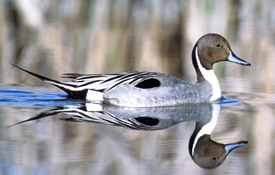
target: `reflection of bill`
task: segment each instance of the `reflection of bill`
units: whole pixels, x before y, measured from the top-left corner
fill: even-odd
[[[229,153],[236,148],[247,144],[246,140],[230,144],[222,144],[211,140],[210,136],[216,125],[220,115],[221,108],[221,104],[202,103],[200,104],[189,104],[174,106],[158,107],[142,108],[120,107],[90,103],[84,103],[86,104],[74,106],[66,106],[51,110],[45,111],[34,117],[15,124],[14,125],[43,118],[61,113],[69,114],[69,118],[62,118],[62,120],[80,122],[89,122],[123,127],[126,128],[138,130],[160,130],[165,129],[182,122],[195,121],[196,125],[195,129],[189,141],[189,153],[196,164],[203,168],[214,168],[223,163]]]

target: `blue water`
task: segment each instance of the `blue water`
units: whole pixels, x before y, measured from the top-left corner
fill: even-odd
[[[21,87],[4,86],[0,87],[0,106],[53,106],[60,106],[74,104],[82,102],[84,102],[83,100],[73,99],[67,99],[67,94],[62,92],[58,92],[47,90],[49,89],[41,88],[27,88]]]
[[[62,92],[50,91],[49,89],[41,88],[33,88],[21,87],[5,86],[1,86],[0,89],[0,106],[7,106],[5,105],[14,106],[58,106],[71,105],[79,103],[84,103],[85,101],[86,100],[72,99],[68,99],[66,93]],[[227,105],[234,104],[239,102],[241,101],[230,98],[226,97],[222,97],[221,101],[217,103],[219,103],[223,105]]]
[[[194,122],[190,116],[195,115],[199,112],[196,107],[181,110],[180,106],[163,108],[137,109],[109,108],[103,107],[103,113],[96,104],[93,112],[89,111],[90,107],[86,100],[68,99],[66,93],[45,88],[29,87],[1,86],[0,91],[0,146],[2,150],[0,154],[0,174],[28,174],[35,171],[46,174],[54,174],[53,172],[64,170],[72,166],[72,170],[82,172],[92,172],[96,169],[105,169],[112,172],[114,168],[129,167],[126,172],[131,172],[133,168],[137,170],[141,169],[146,174],[170,174],[175,171],[181,172],[187,168],[194,174],[201,171],[200,167],[195,164],[188,153],[188,142],[194,129]],[[244,124],[240,125],[239,123],[252,123],[251,112],[242,101],[233,99],[229,97],[223,97],[221,102],[216,102],[222,105],[222,114],[213,133],[213,140],[220,143],[231,143],[243,140],[248,140],[249,144],[232,152],[227,159],[216,171],[221,172],[229,172],[226,174],[238,174],[240,166],[234,170],[234,161],[243,164],[250,164],[246,159],[250,157],[249,146],[253,141],[248,137],[249,131]],[[163,170],[158,169],[168,162],[175,168],[164,167]],[[205,117],[210,112],[205,111],[200,116]],[[135,131],[140,128],[144,130],[156,130],[154,131]],[[45,166],[46,170],[41,169],[41,165]],[[133,117],[129,115],[132,111]],[[140,127],[137,122],[141,122]]]

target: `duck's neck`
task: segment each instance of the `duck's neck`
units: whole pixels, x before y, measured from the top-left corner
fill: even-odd
[[[193,64],[196,70],[197,76],[197,80],[198,82],[202,82],[206,80],[206,81],[210,83],[212,88],[212,94],[210,100],[210,101],[214,101],[220,99],[222,95],[221,93],[221,89],[219,83],[219,82],[213,70],[213,69],[208,70],[203,67],[199,58],[198,54],[197,45],[195,45],[192,52],[192,58]]]

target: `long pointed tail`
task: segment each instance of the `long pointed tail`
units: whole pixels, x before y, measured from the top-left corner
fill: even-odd
[[[77,85],[76,85],[72,83],[59,81],[51,79],[35,73],[31,72],[20,67],[16,65],[11,63],[13,66],[29,74],[38,78],[59,88],[67,93],[69,97],[81,99],[85,99],[86,98],[87,90],[83,89],[77,89]]]
[[[18,66],[12,63],[11,63],[13,66],[25,72],[38,78],[41,79],[41,80],[57,86],[59,86],[55,84],[58,84],[63,83],[46,77],[40,75],[29,71]]]

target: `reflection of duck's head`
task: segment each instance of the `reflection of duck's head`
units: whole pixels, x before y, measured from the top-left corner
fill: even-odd
[[[196,164],[203,168],[214,168],[222,164],[223,162],[226,158],[229,153],[236,148],[247,144],[247,142],[245,141],[229,144],[224,144],[218,143],[212,140],[211,141],[210,135],[202,135],[204,136],[200,137],[195,147],[193,154],[191,156]]]
[[[189,152],[192,158],[196,164],[203,168],[214,168],[222,164],[230,152],[236,148],[247,144],[247,141],[242,141],[234,143],[228,144],[224,144],[213,141],[210,137],[210,135],[215,127],[217,123],[218,119],[220,115],[221,106],[218,104],[212,104],[212,116],[206,116],[203,119],[196,122],[196,126],[194,131],[189,141]]]

